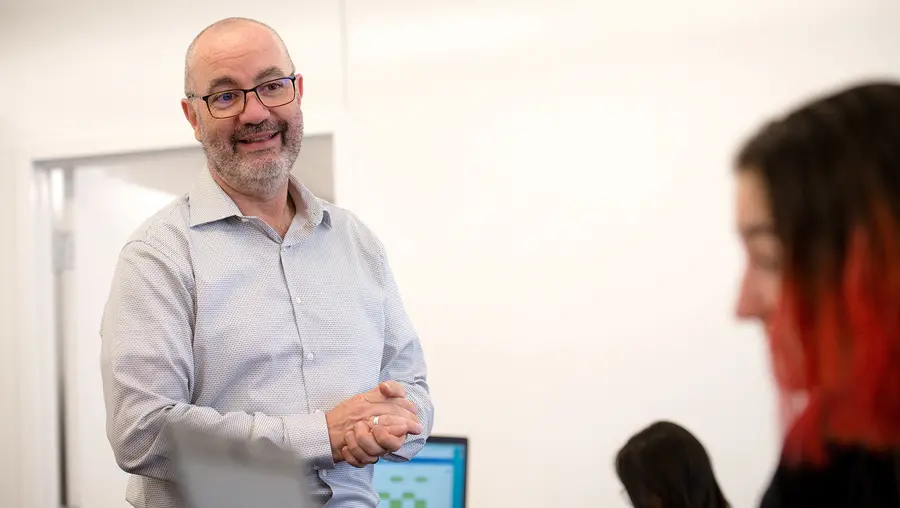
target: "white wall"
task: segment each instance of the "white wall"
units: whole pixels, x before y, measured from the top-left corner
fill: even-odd
[[[900,18],[900,5],[889,0],[678,2],[517,1],[348,0],[347,115],[344,119],[338,1],[282,3],[267,9],[233,1],[134,5],[96,0],[66,7],[54,0],[16,4],[0,20],[0,72],[9,98],[10,83],[37,83],[28,94],[59,97],[59,101],[6,100],[3,118],[15,131],[0,140],[0,150],[14,148],[13,172],[0,171],[0,200],[20,198],[30,157],[118,151],[191,143],[190,133],[177,106],[183,49],[197,30],[212,19],[237,13],[269,20],[281,31],[307,79],[306,120],[326,131],[341,124],[337,194],[379,233],[386,242],[410,311],[425,345],[437,407],[436,432],[468,434],[472,439],[471,506],[613,506],[621,504],[610,460],[626,435],[655,418],[672,418],[687,424],[708,446],[735,506],[752,506],[774,460],[777,442],[764,350],[757,330],[738,327],[729,316],[740,259],[730,227],[731,198],[728,159],[737,140],[762,117],[811,91],[872,73],[900,76],[900,34],[891,22]],[[43,359],[33,348],[27,322],[14,323],[24,353],[19,378],[27,381],[23,436],[35,433],[28,398]],[[27,296],[27,280],[0,269],[0,287],[18,287]],[[28,221],[20,207],[16,223],[23,232]],[[1,402],[15,402],[15,395],[0,391]],[[30,482],[18,507],[29,505]]]
[[[0,36],[4,75],[13,77],[8,83],[18,100],[7,101],[4,116],[15,120],[17,142],[30,145],[62,142],[67,151],[83,150],[82,144],[112,146],[117,142],[140,140],[141,144],[177,145],[193,143],[193,136],[178,104],[183,91],[183,58],[188,44],[200,29],[219,18],[235,15],[255,17],[268,21],[283,34],[301,73],[310,75],[305,81],[305,108],[313,129],[340,108],[342,97],[341,47],[337,0],[247,3],[236,0],[183,3],[172,0],[148,3],[116,2],[109,0],[86,0],[68,3],[60,0],[39,0],[8,6],[12,11]]]
[[[437,410],[435,432],[460,432],[473,437],[472,506],[621,506],[611,458],[629,434],[656,418],[671,418],[686,424],[708,445],[727,493],[737,507],[753,506],[777,455],[777,428],[762,337],[755,328],[739,327],[730,317],[741,260],[731,225],[730,157],[736,143],[760,118],[811,91],[870,73],[900,75],[900,10],[895,2],[608,2],[560,0],[555,2],[349,1],[348,118],[353,137],[357,209],[386,242],[414,319],[426,343]]]
[[[20,308],[15,275],[17,269],[14,245],[16,213],[9,213],[9,208],[15,208],[14,202],[22,197],[15,192],[15,183],[14,173],[9,170],[11,163],[11,151],[0,150],[0,196],[8,204],[7,213],[0,214],[0,234],[5,239],[0,245],[0,288],[4,288],[0,293],[0,341],[0,407],[6,408],[6,416],[0,419],[0,507],[20,506],[20,480],[21,458],[20,438],[21,432],[20,420],[16,416],[17,410],[21,407],[19,378],[19,344],[22,339],[17,333],[17,318]],[[0,118],[0,140],[9,136],[9,129]]]

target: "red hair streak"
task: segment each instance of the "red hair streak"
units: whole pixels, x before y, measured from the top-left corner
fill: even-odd
[[[871,225],[857,228],[849,238],[844,265],[837,281],[815,285],[826,289],[816,296],[815,308],[810,311],[809,297],[801,292],[799,282],[788,273],[785,277],[781,301],[768,332],[774,372],[781,398],[784,422],[790,429],[786,437],[784,454],[788,461],[821,464],[827,460],[825,441],[860,445],[872,450],[900,449],[900,257],[896,239],[897,223],[886,206],[879,206],[872,215]],[[796,403],[798,396],[806,401],[801,406]]]

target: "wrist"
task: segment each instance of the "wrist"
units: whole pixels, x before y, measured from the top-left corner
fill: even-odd
[[[328,434],[333,460],[336,464],[344,460],[341,451],[344,445],[344,434],[338,427],[331,412],[326,412],[325,417]]]

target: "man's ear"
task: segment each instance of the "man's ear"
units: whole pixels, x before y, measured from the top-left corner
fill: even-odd
[[[303,85],[303,76],[299,73],[295,75],[296,79],[295,79],[297,95],[297,101],[299,105],[302,101],[303,91],[304,90]]]
[[[200,141],[199,118],[196,110],[188,99],[182,99],[181,102],[182,107],[185,117],[189,122],[194,131],[195,139]]]

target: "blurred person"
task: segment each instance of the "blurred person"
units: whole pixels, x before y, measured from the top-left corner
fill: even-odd
[[[690,431],[675,423],[667,421],[658,421],[643,429],[630,438],[617,454],[615,461],[616,472],[632,505],[636,508],[729,508],[729,504],[719,486],[710,459],[704,447]]]
[[[779,465],[762,500],[763,508],[816,506],[867,508],[900,506],[900,465],[897,460],[900,449],[900,83],[868,82],[834,91],[807,103],[764,126],[739,151],[735,160],[737,188],[736,217],[747,259],[736,310],[740,318],[760,321],[768,337],[775,380],[781,394],[785,436]]]
[[[183,112],[207,156],[208,168],[200,173],[191,191],[151,217],[128,240],[120,254],[102,323],[102,371],[107,412],[107,434],[119,466],[131,475],[126,498],[136,508],[182,507],[170,459],[172,449],[162,430],[175,423],[213,434],[284,447],[310,465],[308,474],[319,503],[342,507],[375,507],[380,499],[372,484],[372,464],[381,457],[393,461],[408,461],[422,448],[432,426],[433,415],[422,348],[404,307],[382,243],[354,214],[317,198],[291,174],[303,138],[302,81],[280,36],[265,23],[231,17],[207,27],[192,41],[186,55]]]

